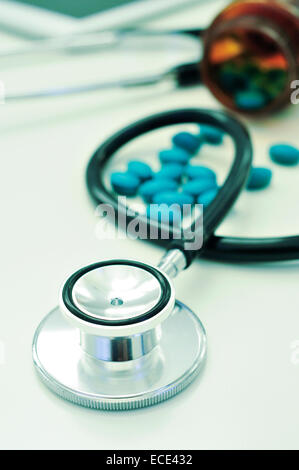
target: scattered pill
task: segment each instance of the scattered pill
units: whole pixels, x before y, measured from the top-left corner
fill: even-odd
[[[213,145],[220,145],[223,141],[223,131],[213,126],[209,125],[200,125],[200,137],[202,141]]]
[[[200,195],[197,200],[198,203],[203,205],[204,208],[210,204],[216,196],[218,191],[218,188],[213,188],[215,189],[211,189],[201,194]]]
[[[206,178],[208,179],[195,179],[186,183],[182,188],[184,192],[192,195],[193,196],[198,196],[202,193],[208,190],[213,189],[216,187],[216,182],[212,179]]]
[[[151,180],[144,183],[140,186],[139,191],[140,196],[142,196],[145,201],[150,202],[151,202],[154,196],[158,194],[167,190],[174,190],[177,188],[177,184],[174,180],[166,179],[159,179],[155,180]]]
[[[173,179],[178,180],[181,178],[184,171],[184,167],[181,165],[173,163],[173,164],[169,163],[162,166],[161,170],[154,175],[154,179]]]
[[[162,164],[173,163],[184,165],[188,163],[190,156],[190,154],[184,150],[179,148],[174,148],[172,149],[164,150],[160,151],[159,156],[160,160]]]
[[[267,104],[267,97],[263,92],[256,90],[249,90],[247,91],[241,91],[236,93],[235,96],[235,104],[241,109],[251,111],[257,110],[261,108]]]
[[[264,189],[265,188],[270,184],[272,176],[272,171],[268,168],[259,167],[255,167],[251,169],[251,170],[248,181],[246,187],[250,190]]]
[[[168,204],[166,205],[179,204],[177,205],[182,206],[185,204],[191,204],[194,202],[194,198],[189,194],[185,193],[181,193],[174,191],[165,191],[158,194],[156,194],[153,198],[153,202],[156,204]]]
[[[269,151],[270,157],[274,162],[283,165],[297,165],[299,161],[299,150],[295,147],[291,145],[285,144],[278,144],[271,146]]]
[[[216,182],[216,173],[211,169],[205,166],[203,166],[197,165],[199,166],[192,165],[188,165],[185,169],[185,173],[188,178],[191,179],[199,179],[203,178],[204,179],[210,179]]]
[[[178,147],[183,149],[191,154],[195,154],[198,151],[201,144],[199,137],[189,132],[180,132],[173,136],[172,141],[174,145]]]
[[[140,181],[136,176],[130,173],[115,172],[111,174],[111,184],[113,188],[117,193],[121,195],[132,196],[136,194]]]
[[[133,174],[138,177],[142,182],[151,178],[153,173],[151,167],[147,164],[143,162],[139,161],[130,161],[128,164],[128,172]]]

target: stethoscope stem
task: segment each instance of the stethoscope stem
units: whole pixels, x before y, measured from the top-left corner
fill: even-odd
[[[36,91],[28,92],[17,94],[11,94],[5,95],[4,102],[22,101],[39,98],[49,98],[57,96],[61,96],[74,95],[112,89],[151,86],[160,83],[168,78],[170,79],[173,75],[173,71],[167,71],[165,73],[136,78],[111,81],[107,82],[97,82],[73,86],[65,86],[43,89]]]
[[[187,261],[183,251],[179,249],[175,248],[176,249],[171,249],[166,252],[161,259],[157,266],[171,278],[175,278],[179,273],[187,267]]]
[[[7,102],[24,101],[28,100],[82,94],[113,89],[120,89],[136,87],[152,86],[168,80],[179,86],[188,86],[196,84],[200,82],[200,74],[198,62],[187,64],[184,63],[159,73],[151,74],[137,77],[95,82],[85,84],[60,86],[17,93],[4,93],[3,101]],[[176,36],[181,34],[199,37],[201,30],[196,29],[183,31],[161,31],[137,29],[126,29],[117,31],[110,31],[94,34],[87,34],[76,36],[73,35],[64,37],[39,40],[32,45],[20,48],[0,51],[0,59],[11,58],[15,58],[43,53],[56,52],[63,51],[73,53],[84,53],[92,51],[98,48],[105,48],[114,46],[127,36],[141,36],[145,37],[152,36],[171,35]]]
[[[183,64],[158,74],[154,74],[146,76],[117,80],[113,80],[105,82],[97,82],[73,86],[65,86],[42,89],[35,91],[16,94],[5,94],[4,98],[4,102],[24,101],[33,99],[48,98],[63,96],[83,94],[93,92],[116,89],[125,89],[150,86],[156,85],[168,81],[180,86],[188,86],[200,83],[200,69],[198,63],[191,63],[189,64]]]

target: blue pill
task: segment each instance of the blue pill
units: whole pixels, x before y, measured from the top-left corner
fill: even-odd
[[[223,141],[223,132],[222,130],[210,125],[200,125],[200,134],[199,134],[202,141],[213,145],[220,145]]]
[[[197,152],[201,144],[201,142],[197,135],[187,132],[180,132],[173,136],[172,141],[174,145],[178,147],[183,149],[191,154],[193,154]]]
[[[179,148],[172,148],[174,149],[169,149],[160,151],[159,153],[159,157],[162,164],[173,163],[184,165],[189,161],[190,156],[191,155],[184,150]]]
[[[161,170],[154,175],[154,179],[173,179],[178,180],[181,178],[184,171],[184,167],[182,165],[169,163],[162,166]]]
[[[185,168],[185,173],[188,178],[191,179],[210,179],[216,182],[216,173],[211,169],[207,167],[198,165],[199,166],[189,165]]]
[[[176,204],[180,206],[182,206],[185,204],[191,204],[194,202],[194,198],[189,194],[185,193],[181,193],[174,191],[165,191],[158,194],[156,194],[153,198],[153,202],[156,204],[165,204],[169,205]]]
[[[208,190],[213,189],[216,187],[216,182],[212,179],[207,178],[209,179],[195,179],[186,183],[183,187],[183,191],[186,193],[190,194],[193,196],[198,196],[202,193]]]
[[[152,176],[152,172],[153,174],[151,167],[147,164],[143,162],[139,161],[130,161],[128,164],[128,171],[133,174],[137,177],[142,181],[149,180]]]
[[[255,167],[251,169],[251,170],[248,181],[246,186],[248,190],[253,190],[264,189],[270,184],[272,176],[272,173],[270,169],[261,167]]]
[[[235,104],[236,104],[238,108],[245,110],[252,111],[259,109],[263,107],[267,104],[267,99],[266,95],[259,91],[255,91],[253,90],[251,91],[241,91],[235,94]]]
[[[137,177],[130,173],[115,172],[111,174],[111,179],[110,179],[112,187],[118,194],[128,196],[132,196],[136,194],[140,181]]]
[[[203,205],[204,208],[208,206],[213,200],[216,196],[218,191],[218,188],[214,188],[204,192],[201,194],[200,195],[197,200],[198,203]]]
[[[151,202],[153,198],[155,195],[165,191],[166,190],[174,190],[177,188],[177,184],[174,180],[166,179],[158,179],[156,180],[151,180],[144,183],[140,186],[139,191],[140,196],[142,196],[145,201],[150,202]]]
[[[277,144],[272,146],[271,146],[269,151],[270,157],[274,162],[282,165],[286,165],[290,166],[293,165],[297,165],[299,161],[299,150],[295,147],[291,145],[285,144]]]

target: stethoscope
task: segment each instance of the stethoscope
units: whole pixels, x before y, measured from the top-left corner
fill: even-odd
[[[45,54],[50,52],[65,51],[82,54],[100,48],[100,50],[117,45],[126,37],[135,37],[138,41],[138,36],[143,37],[169,36],[178,37],[191,37],[199,39],[198,44],[199,56],[197,61],[189,63],[183,63],[165,70],[160,73],[155,73],[133,77],[134,78],[113,79],[106,81],[97,81],[84,84],[51,87],[17,93],[5,93],[5,102],[25,101],[34,99],[60,97],[87,93],[112,89],[129,89],[135,87],[139,87],[156,85],[166,80],[170,80],[178,87],[183,87],[201,84],[200,63],[201,37],[204,31],[203,28],[171,31],[160,31],[132,28],[127,28],[114,31],[110,31],[94,34],[85,34],[74,36],[40,40],[36,40],[33,45],[6,51],[0,51],[0,59],[7,59],[12,60],[21,57],[34,56],[38,54]]]
[[[263,238],[252,238],[221,236],[214,235],[214,230],[208,230],[208,235],[204,241],[204,246],[197,255],[220,261],[253,263],[258,262],[289,261],[299,258],[299,236],[290,236]],[[164,113],[147,118],[122,130],[103,143],[91,158],[86,171],[86,182],[89,193],[96,206],[103,202],[109,202],[117,214],[119,208],[117,199],[106,186],[101,176],[113,153],[122,145],[144,133],[163,126],[172,125],[180,123],[192,122],[194,112],[194,122],[197,122],[198,110],[181,110]],[[224,217],[231,204],[226,202],[231,193],[226,190],[220,193],[221,197],[215,199],[205,214],[205,225],[207,230],[215,222],[209,222],[219,212]],[[201,122],[211,124],[216,123],[218,127],[226,130],[232,118],[227,114],[209,110],[202,112]],[[236,171],[230,180],[231,190],[239,191],[238,179],[242,176]],[[236,145],[242,138],[242,132],[235,132],[234,137]],[[163,245],[163,240],[159,239],[158,243]],[[131,213],[126,213],[129,221]],[[152,221],[147,220],[148,226]],[[221,223],[218,219],[216,226]],[[157,222],[160,228],[162,223]],[[198,253],[194,252],[194,256]]]
[[[129,410],[160,403],[181,391],[193,381],[204,365],[206,356],[206,336],[204,328],[197,316],[184,304],[175,299],[175,292],[172,280],[183,270],[189,267],[198,255],[229,261],[271,261],[299,259],[299,236],[266,239],[218,237],[213,234],[240,194],[247,180],[252,161],[252,146],[248,132],[240,122],[230,115],[219,111],[195,109],[180,109],[151,116],[128,126],[107,139],[94,153],[88,165],[86,174],[87,188],[94,202],[108,204],[116,211],[126,213],[128,222],[133,215],[126,206],[119,206],[117,196],[106,186],[104,175],[106,167],[117,152],[132,140],[163,127],[186,123],[207,124],[218,128],[231,137],[234,145],[234,159],[225,182],[209,206],[192,220],[188,230],[191,234],[194,227],[202,227],[203,248],[198,251],[185,249],[185,240],[191,238],[184,232],[184,238],[179,239],[172,237],[160,262],[155,266],[132,260],[122,259],[101,261],[82,268],[67,278],[59,293],[59,305],[43,319],[36,331],[33,342],[33,361],[39,376],[50,389],[60,396],[74,403],[91,408],[106,410]],[[141,220],[147,224],[154,223],[144,215],[139,214]],[[155,221],[159,228],[163,229],[163,222]],[[203,224],[196,224],[203,216]]]
[[[201,251],[201,255],[212,259],[233,262],[255,262],[286,261],[299,258],[299,236],[264,238],[244,238],[224,236],[216,236],[211,234]],[[183,63],[161,73],[140,77],[104,82],[98,82],[80,85],[43,89],[32,92],[9,95],[5,95],[5,101],[14,101],[85,93],[113,88],[127,88],[158,84],[166,78],[171,78],[178,87],[190,86],[201,83],[200,58],[197,62]],[[23,48],[0,53],[0,59],[6,57],[11,58],[20,56],[60,50],[72,50],[76,51],[99,47],[103,48],[110,47],[122,41],[124,35],[131,34],[150,36],[165,34],[182,35],[192,36],[201,40],[205,31],[204,28],[169,31],[156,31],[134,28],[127,28],[121,30],[75,36],[64,37],[36,41],[34,45]],[[107,200],[118,211],[117,201],[99,178],[98,173],[110,158],[110,153],[108,157],[104,147],[110,142],[106,141],[94,155],[89,164],[87,172],[87,185],[89,193],[96,204]],[[127,128],[131,138],[138,136],[138,124]],[[124,130],[110,139],[118,142],[125,135],[127,130]],[[153,116],[152,121],[159,121],[158,117]],[[212,206],[215,211],[215,203]],[[158,240],[159,243],[164,241]]]
[[[39,376],[50,389],[60,396],[74,403],[91,408],[109,410],[128,410],[160,403],[181,391],[195,379],[204,364],[206,356],[206,336],[204,328],[198,318],[187,306],[175,299],[175,292],[172,279],[191,265],[197,252],[186,249],[185,241],[190,238],[185,231],[184,238],[171,240],[163,257],[157,267],[128,259],[101,261],[78,270],[65,281],[59,295],[59,305],[43,319],[36,331],[33,342],[33,361]],[[237,198],[246,182],[252,163],[252,148],[250,138],[244,126],[232,117],[219,111],[192,109],[183,109],[163,113],[146,118],[118,132],[101,145],[92,157],[87,170],[87,182],[89,190],[96,203],[100,201],[115,207],[116,203],[115,196],[105,188],[102,179],[105,166],[117,151],[133,139],[162,127],[185,123],[209,124],[221,129],[232,138],[234,145],[234,160],[225,182],[214,200],[205,210],[202,237],[205,246]],[[201,213],[192,220],[189,231],[196,225]]]

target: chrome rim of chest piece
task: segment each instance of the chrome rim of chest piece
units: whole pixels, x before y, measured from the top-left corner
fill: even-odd
[[[204,362],[206,351],[206,336],[202,324],[191,310],[183,304],[175,300],[173,286],[169,278],[162,270],[139,262],[123,260],[114,260],[95,264],[81,269],[68,278],[61,289],[59,305],[43,319],[36,331],[33,342],[33,356],[34,364],[40,377],[49,388],[60,396],[74,403],[91,408],[107,410],[129,410],[156,404],[173,396],[185,388],[198,374]]]

